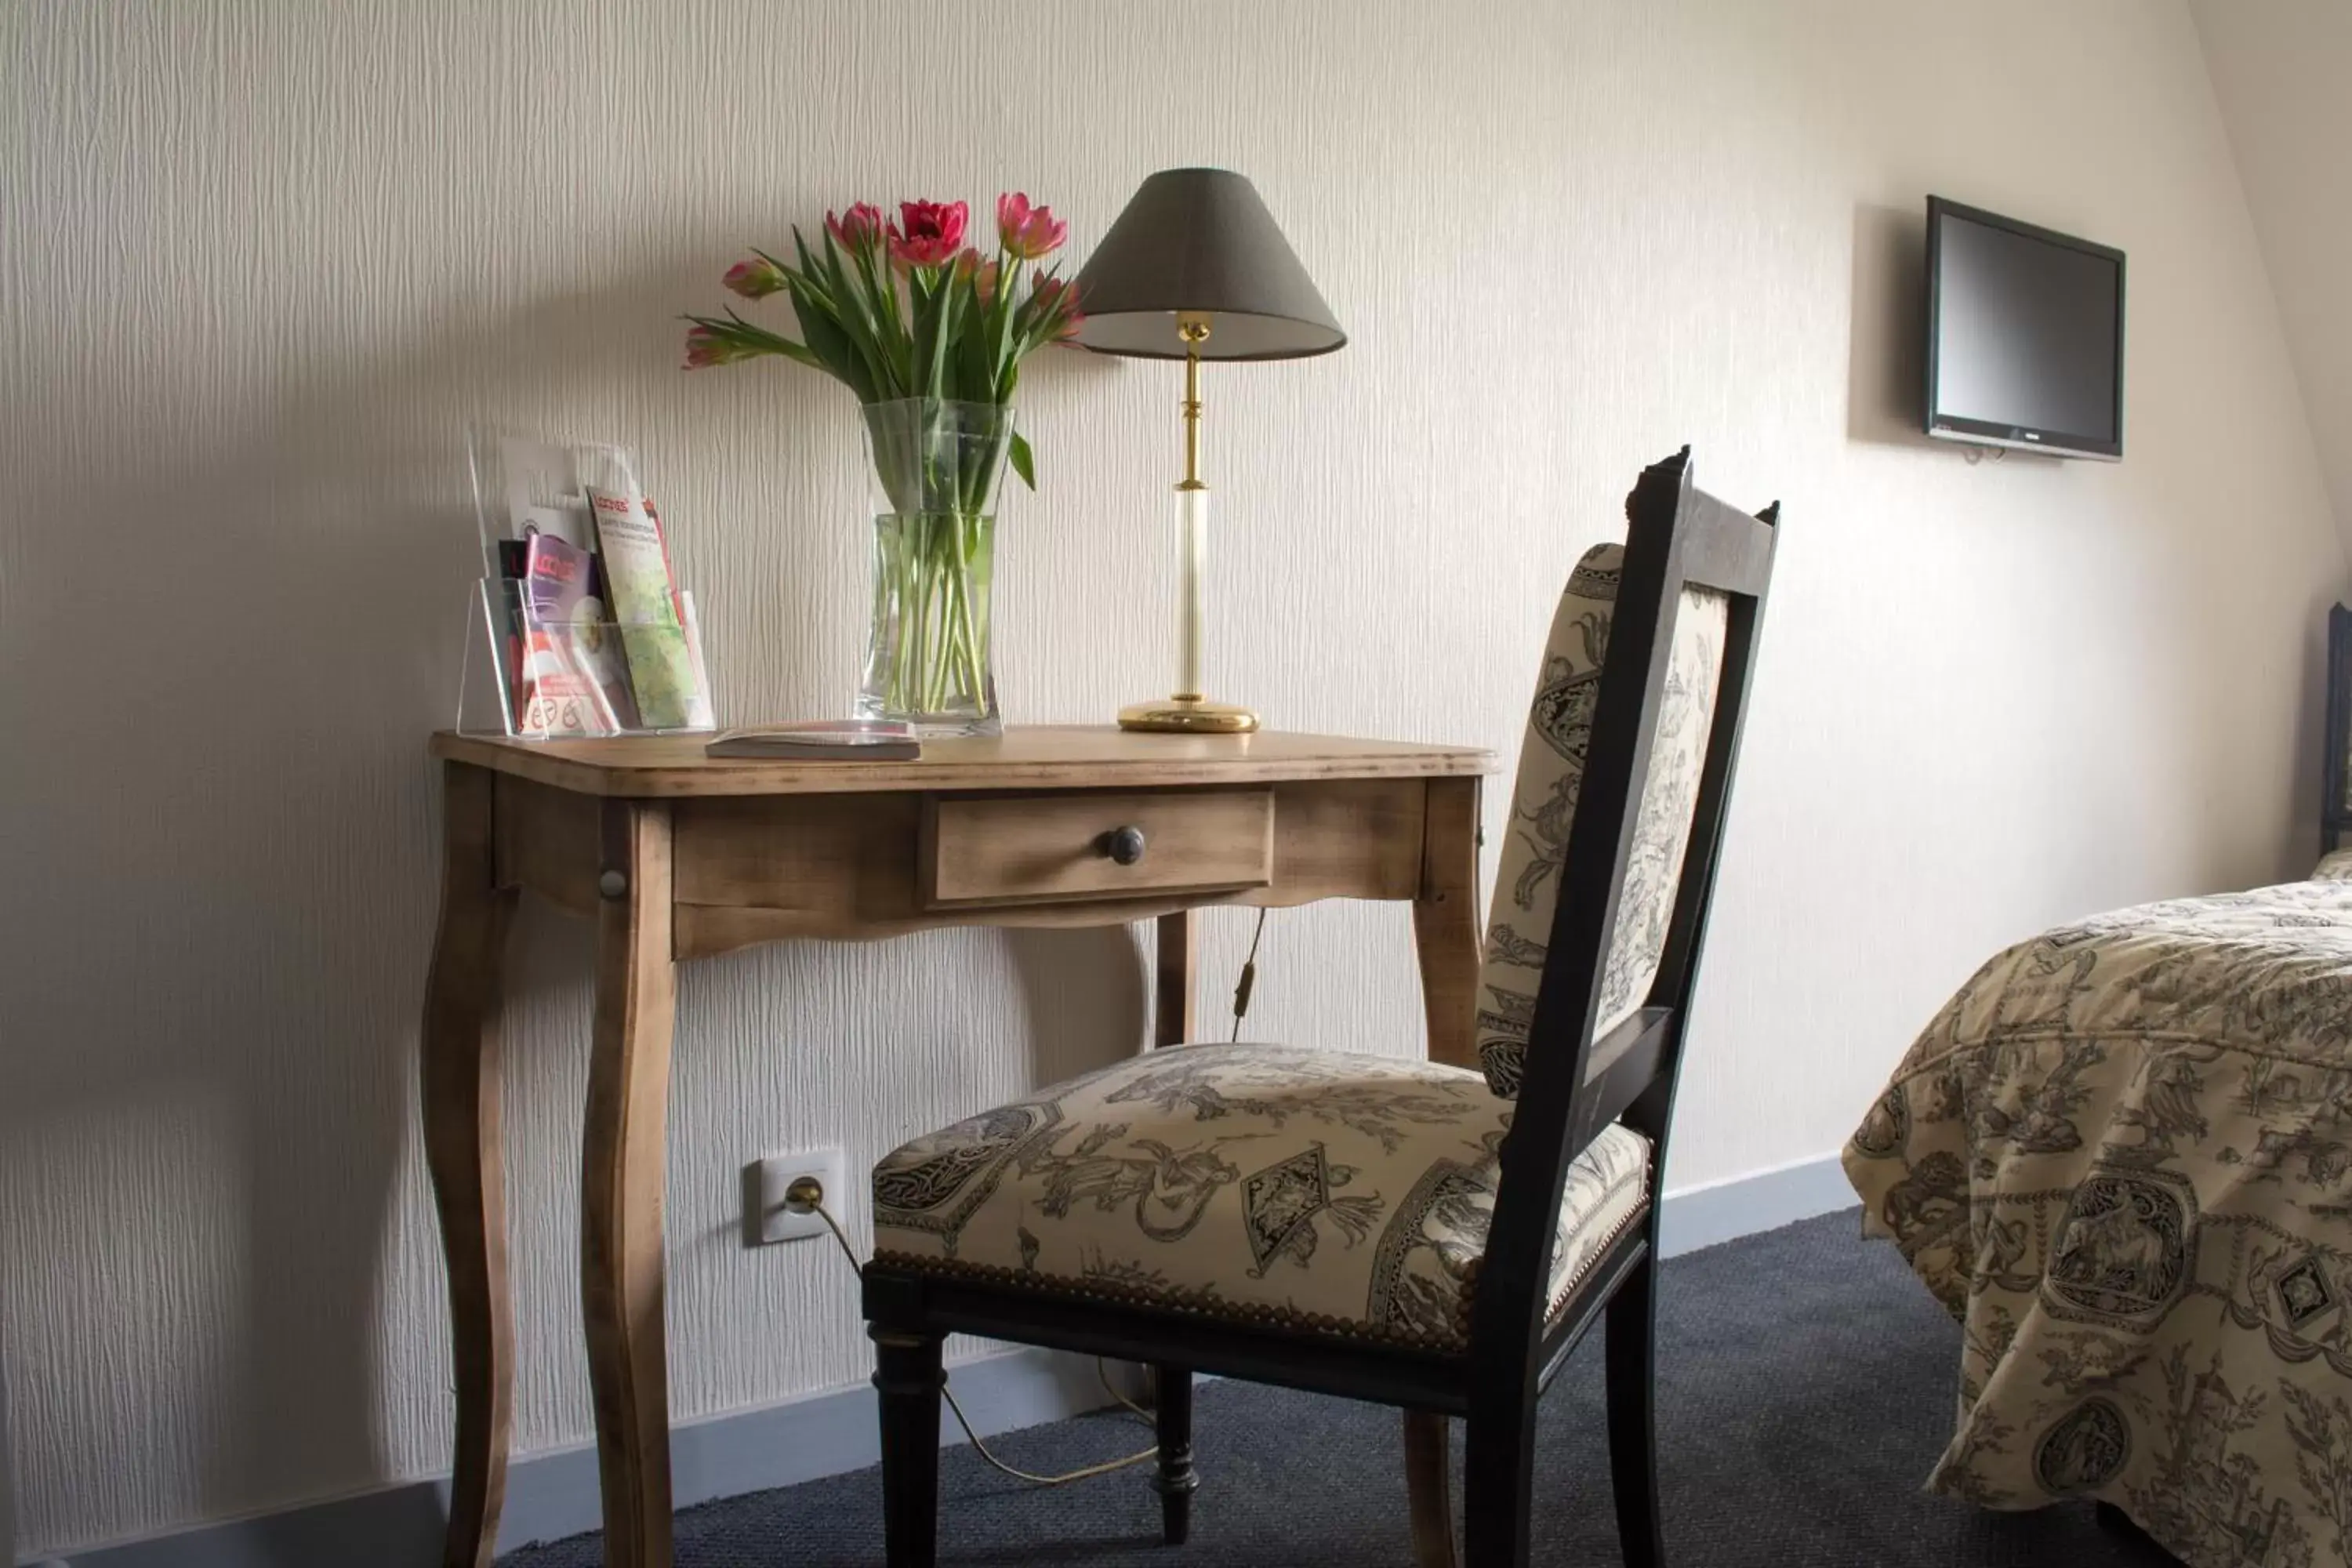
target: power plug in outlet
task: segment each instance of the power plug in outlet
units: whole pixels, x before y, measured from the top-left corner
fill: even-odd
[[[813,1211],[798,1214],[788,1206],[787,1194],[794,1181],[806,1177],[821,1184],[824,1205],[838,1222],[844,1218],[849,1192],[845,1152],[837,1148],[770,1156],[744,1168],[744,1240],[747,1247],[827,1235],[824,1219]]]

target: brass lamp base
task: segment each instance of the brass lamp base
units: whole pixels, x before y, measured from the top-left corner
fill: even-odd
[[[1243,707],[1189,697],[1172,697],[1127,706],[1118,712],[1118,727],[1132,731],[1208,734],[1244,734],[1259,729],[1259,716]]]

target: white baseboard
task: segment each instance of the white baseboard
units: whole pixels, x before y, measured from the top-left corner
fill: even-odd
[[[439,1561],[447,1502],[447,1479],[435,1479],[299,1504],[285,1510],[207,1523],[125,1542],[75,1550],[67,1563],[32,1568],[286,1568],[291,1564],[333,1564],[337,1568],[408,1568]],[[674,1504],[678,1508],[862,1468],[879,1461],[879,1439],[872,1389],[862,1384],[673,1426],[671,1436]],[[950,1380],[972,1426],[985,1436],[1065,1418],[1109,1405],[1091,1358],[1023,1347],[950,1366]],[[510,1463],[499,1541],[499,1552],[599,1528],[601,1501],[593,1446],[578,1446],[520,1456]],[[960,1445],[962,1432],[948,1420],[943,1431]]]
[[[446,1506],[446,1480],[409,1483],[71,1553],[70,1568],[282,1568],[290,1563],[334,1563],[340,1568],[406,1568],[437,1560]],[[879,1461],[878,1435],[871,1389],[859,1384],[771,1405],[679,1424],[672,1431],[673,1495],[679,1508],[862,1468]],[[1666,1194],[1662,1223],[1662,1254],[1669,1258],[1854,1205],[1836,1156],[1832,1154]],[[1108,1405],[1091,1359],[1022,1348],[953,1367],[950,1378],[974,1426],[986,1436],[1064,1418]],[[584,1446],[523,1456],[509,1466],[499,1551],[597,1529],[601,1512],[593,1447]],[[31,1568],[69,1568],[44,1562]]]
[[[1727,1179],[1667,1193],[1662,1218],[1661,1256],[1670,1258],[1858,1205],[1859,1201],[1844,1175],[1839,1153],[1832,1152]]]

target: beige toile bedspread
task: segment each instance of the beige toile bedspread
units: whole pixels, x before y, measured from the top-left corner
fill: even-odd
[[[2089,1497],[2114,1502],[2192,1568],[2329,1568],[2352,1550],[2352,881],[2318,879],[2235,895],[2154,904],[2054,931],[1997,955],[1961,989],[1918,1040],[1843,1156],[1872,1234],[1890,1237],[1965,1330],[1958,1427],[1929,1489],[2001,1510]]]

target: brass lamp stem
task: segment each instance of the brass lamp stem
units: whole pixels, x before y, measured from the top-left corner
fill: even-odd
[[[1201,394],[1201,345],[1210,337],[1211,322],[1198,316],[1181,316],[1178,321],[1178,335],[1186,347],[1184,395],[1181,406],[1184,429],[1184,476],[1178,485],[1181,534],[1181,594],[1179,615],[1180,672],[1177,692],[1162,701],[1134,704],[1121,710],[1118,721],[1124,729],[1192,733],[1244,734],[1258,728],[1258,718],[1246,709],[1206,700],[1202,665],[1205,635],[1204,592],[1208,487],[1200,476],[1200,441],[1202,404]]]
[[[1205,638],[1205,608],[1204,605],[1206,487],[1200,476],[1199,463],[1202,404],[1200,389],[1200,345],[1209,336],[1209,323],[1190,319],[1180,323],[1179,333],[1187,348],[1184,398],[1181,405],[1185,437],[1185,473],[1178,486],[1181,535],[1180,616],[1179,619],[1180,678],[1174,701],[1196,704],[1205,699],[1202,650]]]
[[[1184,477],[1179,487],[1181,490],[1205,489],[1199,469],[1202,405],[1200,386],[1200,344],[1209,336],[1210,327],[1205,321],[1185,321],[1180,328],[1180,336],[1188,348],[1182,410],[1184,424]]]

